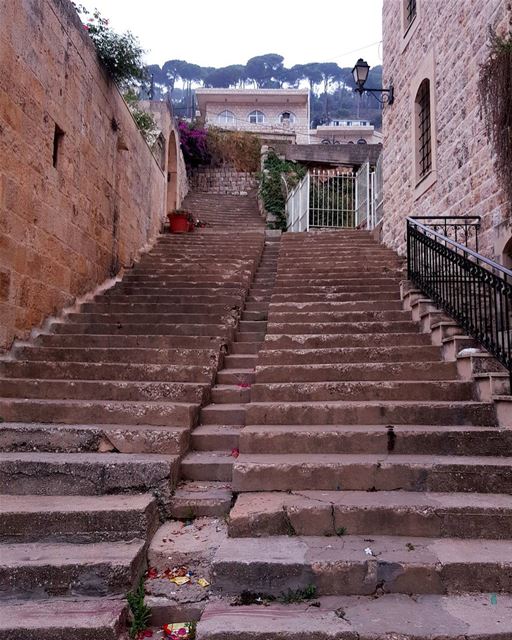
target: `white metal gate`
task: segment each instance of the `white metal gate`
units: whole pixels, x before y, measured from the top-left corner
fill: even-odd
[[[332,170],[320,170],[309,172],[289,194],[286,203],[287,229],[294,232],[306,231],[312,228],[363,228],[372,229],[382,217],[382,167],[380,157],[375,170],[371,173],[369,163],[363,164],[356,174]]]

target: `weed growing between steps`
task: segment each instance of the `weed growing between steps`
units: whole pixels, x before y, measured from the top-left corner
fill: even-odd
[[[283,604],[294,604],[312,600],[316,597],[317,591],[316,586],[309,584],[305,588],[293,589],[288,589],[287,592],[283,592],[277,597],[269,594],[244,591],[231,602],[231,606],[263,605],[267,605],[272,602],[279,602]]]
[[[151,617],[151,610],[145,603],[144,577],[139,581],[139,584],[136,589],[127,594],[127,599],[130,609],[131,616],[130,637],[138,639],[141,635],[149,626]]]

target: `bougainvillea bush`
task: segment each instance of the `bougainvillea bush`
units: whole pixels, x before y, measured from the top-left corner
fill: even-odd
[[[211,157],[208,150],[207,139],[207,131],[203,128],[193,123],[182,120],[178,122],[178,128],[180,139],[181,147],[186,165],[192,168],[204,165],[209,164]]]

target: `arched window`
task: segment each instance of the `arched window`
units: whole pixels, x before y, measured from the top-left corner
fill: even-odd
[[[263,124],[265,121],[265,116],[263,112],[256,110],[255,110],[248,114],[248,121],[252,124]]]
[[[294,123],[295,123],[296,117],[292,112],[284,111],[279,117],[279,119],[280,123],[286,126],[290,125]]]
[[[234,124],[235,122],[235,114],[228,110],[226,110],[217,115],[217,123],[220,124]]]
[[[427,176],[432,170],[432,134],[431,111],[430,80],[425,78],[421,83],[417,92],[415,100],[415,121],[416,153],[417,176],[420,181]]]

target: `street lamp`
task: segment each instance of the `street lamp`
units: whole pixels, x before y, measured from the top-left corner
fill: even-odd
[[[382,99],[375,95],[376,99],[381,103],[393,104],[394,98],[394,88],[392,85],[387,89],[368,88],[364,86],[368,77],[370,68],[367,62],[360,57],[352,70],[352,72],[356,86],[354,90],[361,95],[365,92],[375,94],[379,93],[382,94]]]

